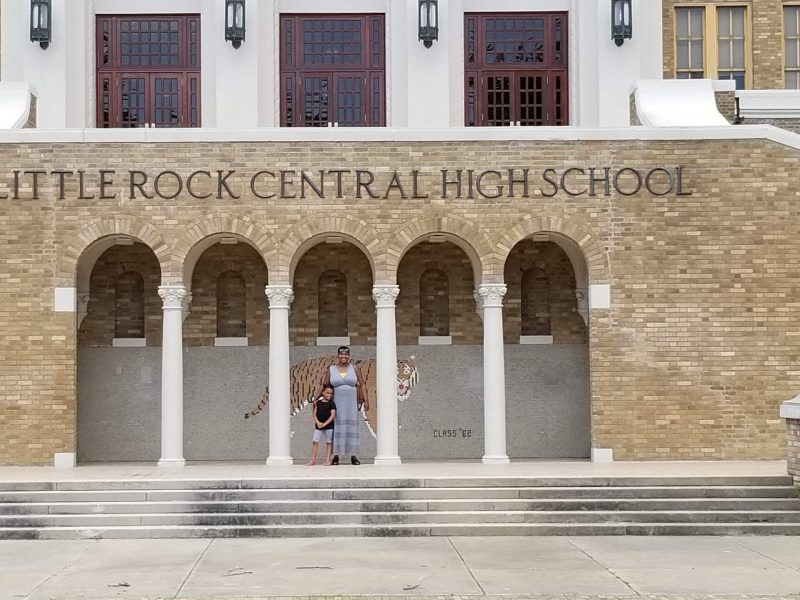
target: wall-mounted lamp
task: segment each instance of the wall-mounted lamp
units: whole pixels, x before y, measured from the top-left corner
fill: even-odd
[[[418,39],[423,42],[424,46],[429,49],[432,46],[433,42],[438,40],[439,23],[438,18],[438,0],[419,0],[419,22]]]
[[[632,0],[611,0],[612,16],[612,38],[617,46],[622,46],[625,39],[632,39]]]
[[[226,41],[231,41],[234,48],[238,49],[245,38],[245,0],[225,0],[225,37]]]
[[[52,13],[51,8],[51,0],[31,0],[30,37],[31,42],[38,43],[42,49],[46,49],[49,45],[51,38],[52,25],[51,18]]]

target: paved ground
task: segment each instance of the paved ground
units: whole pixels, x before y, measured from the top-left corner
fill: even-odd
[[[585,598],[628,597],[653,599],[698,598],[800,598],[800,538],[790,537],[513,537],[501,538],[192,539],[147,540],[0,541],[0,599],[224,598],[337,596],[408,597],[446,598],[533,597]]]

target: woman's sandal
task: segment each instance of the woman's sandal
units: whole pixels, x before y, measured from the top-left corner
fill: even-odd
[[[338,465],[339,463],[339,457],[338,455],[334,455],[332,460],[331,463],[333,465]]]
[[[361,464],[358,458],[354,455],[352,455],[351,458],[351,464],[354,465],[359,465]]]

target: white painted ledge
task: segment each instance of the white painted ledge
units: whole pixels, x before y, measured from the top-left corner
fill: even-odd
[[[146,338],[113,338],[112,343],[112,347],[122,348],[141,347],[146,347]]]
[[[452,345],[452,336],[418,336],[418,345],[437,346],[448,345]]]
[[[28,83],[22,82],[0,82],[0,129],[7,130],[17,130],[23,128],[26,124],[30,115],[31,103],[31,98],[35,93],[32,87]]]
[[[57,287],[54,291],[54,308],[55,312],[76,312],[77,306],[77,293],[75,287]]]
[[[248,337],[216,337],[214,343],[215,347],[241,347],[248,346]]]
[[[800,420],[800,395],[791,400],[782,403],[780,410],[780,417],[786,419]]]
[[[529,335],[525,336],[519,336],[519,345],[552,345],[554,342],[552,335]]]
[[[800,119],[800,90],[738,90],[735,95],[739,100],[740,115],[746,119]]]
[[[327,337],[316,337],[316,346],[349,346],[351,342],[349,336],[341,337]]]
[[[704,127],[731,126],[717,108],[714,86],[710,80],[642,80],[635,82],[634,93],[637,115],[642,124],[649,127]]]
[[[765,139],[800,150],[800,135],[769,125],[719,126],[632,127],[612,128],[558,127],[481,127],[434,129],[346,128],[261,128],[245,130],[231,130],[211,128],[173,129],[166,128],[128,129],[66,129],[54,130],[32,129],[0,130],[0,144],[39,143],[200,143],[233,142],[426,142],[565,141],[632,141],[741,140]]]
[[[72,468],[76,467],[76,453],[54,453],[54,468]]]
[[[591,461],[598,463],[611,463],[614,461],[613,456],[613,449],[603,448],[591,448]]]

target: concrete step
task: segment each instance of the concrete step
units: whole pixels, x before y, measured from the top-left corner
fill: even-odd
[[[698,486],[703,487],[728,486],[792,486],[792,479],[788,476],[657,477],[444,477],[414,479],[404,478],[358,478],[356,472],[349,478],[342,477],[249,479],[150,479],[55,481],[0,481],[0,492],[47,491],[140,490],[248,489],[381,488],[392,488],[483,487],[487,488],[510,487],[662,487]]]
[[[542,499],[536,500],[515,498],[509,499],[473,498],[467,499],[346,500],[295,500],[207,501],[201,500],[118,502],[49,502],[0,504],[0,515],[67,514],[188,513],[234,513],[265,512],[288,513],[357,511],[362,512],[408,512],[424,510],[438,511],[473,510],[488,511],[507,510],[540,511],[544,510],[563,511],[624,510],[632,511],[677,510],[710,510],[723,511],[746,510],[775,510],[800,511],[800,501],[796,498],[703,498],[641,499]]]
[[[226,526],[323,525],[438,524],[522,523],[586,523],[597,524],[620,523],[665,523],[688,524],[721,523],[739,524],[762,523],[800,523],[800,511],[648,511],[644,512],[616,511],[417,511],[413,512],[368,512],[287,513],[157,513],[0,516],[0,534],[4,528],[80,527],[87,528],[130,526],[188,526],[203,527]]]
[[[486,523],[480,524],[462,524],[408,525],[404,524],[358,525],[297,525],[245,526],[237,525],[208,527],[184,526],[124,526],[91,528],[79,527],[7,528],[0,530],[0,539],[60,539],[165,538],[296,537],[334,537],[459,536],[568,535],[572,536],[607,535],[800,535],[800,525],[791,523],[720,523],[698,524],[672,523],[547,524],[537,523]]]
[[[0,504],[36,502],[131,502],[154,501],[240,501],[285,499],[300,500],[356,500],[360,501],[453,498],[512,499],[516,498],[535,499],[574,499],[581,498],[604,499],[663,498],[797,498],[797,488],[790,486],[650,486],[632,487],[628,486],[606,487],[536,487],[522,486],[489,488],[481,487],[385,488],[310,488],[252,489],[170,489],[39,491],[12,491],[0,492]]]

